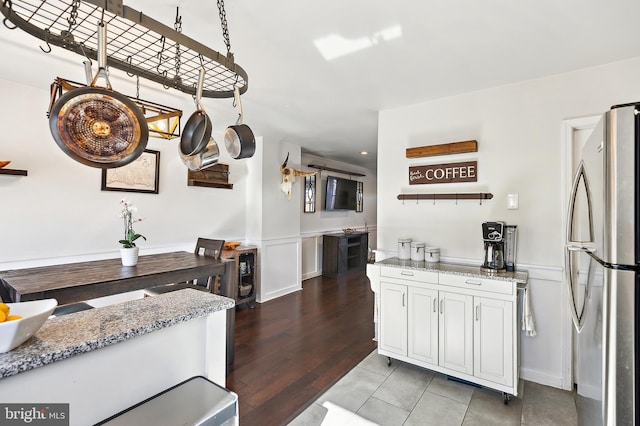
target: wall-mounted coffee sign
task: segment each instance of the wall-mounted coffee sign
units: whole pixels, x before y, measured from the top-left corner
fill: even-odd
[[[449,183],[468,182],[477,182],[477,161],[464,162],[437,164],[422,166],[413,166],[409,167],[409,185],[422,184]]]

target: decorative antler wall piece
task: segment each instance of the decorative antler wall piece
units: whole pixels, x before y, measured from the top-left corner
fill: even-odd
[[[292,186],[295,181],[295,176],[314,176],[319,172],[304,172],[291,168],[286,167],[288,162],[289,156],[288,152],[286,159],[280,167],[280,171],[282,175],[282,181],[280,185],[281,189],[287,196],[288,200],[292,199],[291,198],[291,192]]]

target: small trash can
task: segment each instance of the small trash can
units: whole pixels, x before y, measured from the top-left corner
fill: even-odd
[[[125,410],[97,424],[113,426],[148,425],[161,426],[192,425],[213,426],[238,424],[238,395],[201,376],[195,376]]]

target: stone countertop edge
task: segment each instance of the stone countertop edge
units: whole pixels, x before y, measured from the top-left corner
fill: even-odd
[[[519,284],[526,284],[528,277],[528,272],[523,270],[519,270],[511,272],[502,271],[498,272],[485,271],[479,266],[449,263],[443,262],[433,262],[404,260],[393,257],[375,263],[376,265],[435,272],[440,272],[454,275],[458,275],[479,278],[508,281],[514,281]]]
[[[78,355],[108,346],[177,324],[208,315],[214,312],[228,309],[234,307],[236,302],[232,299],[193,289],[181,290],[84,311],[48,319],[33,337],[15,349],[0,355],[0,378],[8,377]]]

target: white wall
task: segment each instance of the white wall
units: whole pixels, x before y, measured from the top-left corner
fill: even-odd
[[[233,190],[196,187],[187,187],[187,169],[178,157],[178,139],[169,140],[150,138],[147,147],[161,152],[159,194],[149,194],[101,191],[101,169],[88,167],[71,159],[58,147],[50,133],[45,113],[49,103],[49,86],[32,87],[0,79],[0,114],[3,130],[0,157],[13,162],[7,167],[28,170],[28,177],[0,175],[2,242],[0,246],[0,269],[27,260],[50,262],[52,257],[64,258],[82,256],[117,257],[122,231],[119,200],[124,197],[130,199],[138,208],[143,221],[136,225],[136,231],[146,236],[148,240],[140,242],[142,253],[185,245],[191,250],[198,236],[230,239],[244,238],[245,233],[245,206],[247,171],[246,162],[231,160],[222,145],[220,162],[230,164],[230,182],[234,184]],[[151,97],[156,102],[184,109],[183,125],[195,108],[190,96],[177,96],[161,89]],[[214,137],[222,142],[223,124],[214,127]]]
[[[378,249],[395,253],[399,236],[407,236],[441,248],[442,258],[480,264],[483,256],[480,223],[487,220],[501,220],[518,225],[518,267],[530,270],[534,314],[538,319],[538,337],[522,339],[522,377],[562,387],[562,362],[561,315],[565,301],[562,297],[564,195],[566,186],[562,120],[602,113],[612,105],[640,100],[640,57],[624,61],[564,74],[383,111],[379,113],[378,175]],[[408,185],[408,166],[472,160],[478,160],[478,182],[472,183],[425,185]],[[405,157],[405,148],[461,141],[475,138],[478,142],[478,153],[411,159]],[[400,202],[395,196],[408,192],[492,192],[495,198],[482,202],[472,201]],[[508,193],[519,193],[520,209],[507,211],[506,197]]]
[[[256,155],[262,165],[261,174],[252,173],[252,191],[261,190],[260,203],[251,202],[251,209],[247,211],[249,224],[258,221],[260,225],[251,225],[252,229],[259,230],[259,233],[252,234],[252,242],[259,247],[260,287],[257,297],[257,302],[264,302],[302,289],[301,266],[300,213],[300,192],[293,190],[290,201],[280,189],[281,176],[280,166],[289,152],[289,166],[299,168],[300,156],[300,147],[289,143],[268,141]]]

